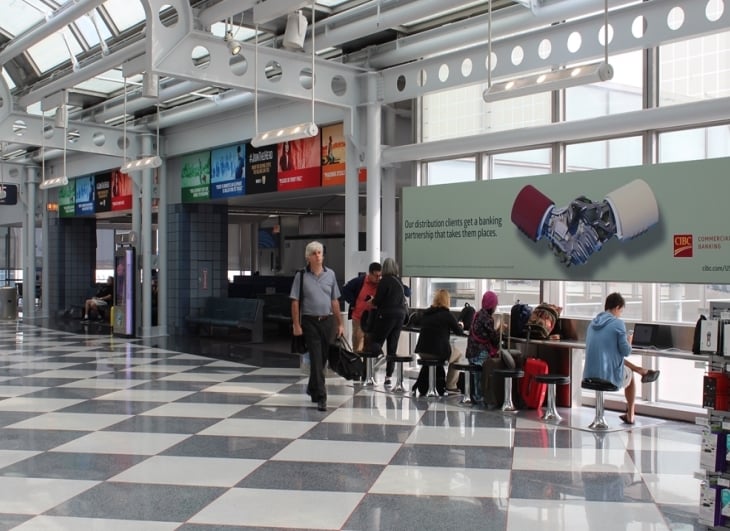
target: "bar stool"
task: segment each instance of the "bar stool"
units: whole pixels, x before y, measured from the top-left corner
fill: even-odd
[[[395,385],[391,387],[391,392],[397,392],[402,393],[406,391],[403,386],[403,381],[404,375],[403,364],[413,362],[413,356],[394,356],[392,357],[387,357],[386,359],[395,363],[396,365],[396,380]]]
[[[382,354],[378,353],[369,351],[364,351],[362,352],[358,352],[357,354],[365,359],[365,367],[366,371],[365,376],[365,380],[363,383],[364,386],[373,386],[377,384],[374,378],[374,361]]]
[[[492,373],[496,376],[504,377],[504,401],[501,410],[504,412],[516,412],[517,410],[513,404],[512,395],[512,380],[516,378],[520,378],[524,376],[524,371],[517,369],[497,369]]]
[[[418,359],[417,362],[418,364],[423,366],[428,367],[428,390],[425,397],[438,397],[439,395],[436,389],[436,367],[444,363],[439,360]]]
[[[549,374],[545,375],[535,375],[535,381],[542,383],[546,383],[548,387],[547,398],[547,404],[544,412],[540,419],[544,421],[554,421],[559,422],[563,419],[559,414],[556,407],[556,386],[568,384],[570,383],[570,377],[568,376],[553,374]]]
[[[605,430],[609,428],[604,418],[604,398],[603,393],[606,391],[617,391],[618,387],[609,381],[597,378],[586,378],[582,380],[581,386],[582,388],[596,391],[596,397],[595,416],[593,421],[588,427],[589,429],[596,430]]]
[[[468,363],[452,363],[451,367],[465,375],[464,382],[464,392],[462,397],[459,403],[466,404],[472,404],[470,386],[470,374],[469,370],[470,364]]]

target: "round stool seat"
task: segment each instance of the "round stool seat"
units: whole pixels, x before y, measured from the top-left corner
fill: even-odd
[[[524,376],[524,371],[517,369],[495,369],[493,374],[506,378],[519,378]]]
[[[571,380],[569,376],[560,375],[554,374],[547,374],[545,375],[536,375],[535,380],[539,382],[550,384],[562,385],[569,384]]]
[[[398,363],[402,363],[414,361],[412,356],[386,356],[386,360],[388,361],[392,361]]]
[[[597,391],[617,391],[618,387],[609,381],[597,378],[586,378],[582,380],[581,385],[582,388]]]
[[[382,354],[378,352],[379,353],[368,351],[362,351],[360,352],[356,352],[357,355],[362,357],[365,358],[378,358]]]
[[[423,359],[419,358],[417,361],[418,366],[419,365],[428,366],[439,366],[444,364],[444,360],[437,360]]]
[[[455,369],[461,371],[469,371],[471,366],[471,364],[465,363],[452,363],[451,366]]]

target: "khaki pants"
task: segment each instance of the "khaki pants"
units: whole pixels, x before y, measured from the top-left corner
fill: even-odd
[[[452,390],[457,388],[458,382],[459,371],[458,371],[452,367],[452,364],[458,362],[464,358],[464,354],[459,348],[452,344],[451,355],[449,359],[448,369],[446,377],[446,389]]]

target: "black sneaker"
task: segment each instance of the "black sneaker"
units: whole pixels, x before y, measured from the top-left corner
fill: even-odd
[[[326,399],[322,398],[324,399],[319,399],[317,403],[317,407],[318,411],[327,411]]]
[[[641,379],[642,384],[643,383],[649,383],[653,382],[657,380],[660,374],[660,371],[656,370],[648,370],[647,374],[643,375]]]

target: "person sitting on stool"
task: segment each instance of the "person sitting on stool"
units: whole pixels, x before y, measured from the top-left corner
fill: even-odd
[[[91,311],[95,312],[101,317],[99,314],[99,309],[108,307],[111,303],[113,298],[113,287],[114,279],[111,275],[107,280],[106,284],[100,287],[95,296],[85,301],[83,321],[88,321]]]

